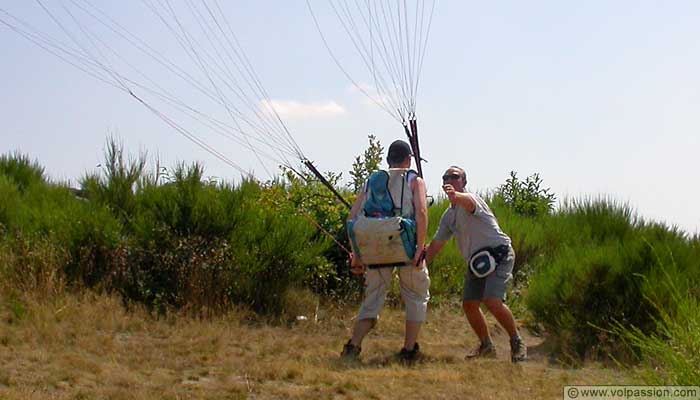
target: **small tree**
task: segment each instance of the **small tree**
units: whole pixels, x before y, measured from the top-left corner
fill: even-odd
[[[536,173],[528,177],[523,181],[519,180],[516,172],[511,171],[509,179],[502,185],[498,187],[495,194],[503,200],[506,205],[513,209],[516,213],[527,216],[537,216],[546,214],[552,211],[554,202],[556,198],[554,194],[550,192],[550,188],[542,188],[542,178]]]
[[[352,169],[349,173],[352,178],[352,182],[349,185],[355,193],[361,190],[371,173],[379,169],[381,164],[384,149],[378,139],[373,134],[368,135],[369,145],[362,155],[356,156],[352,166]]]
[[[147,154],[144,150],[136,158],[125,155],[123,142],[114,137],[109,137],[104,151],[105,163],[100,165],[102,169],[101,173],[96,172],[86,174],[80,181],[81,189],[86,193],[88,198],[105,204],[121,217],[127,219],[133,215],[136,206],[135,197],[139,184],[143,183],[147,161]]]

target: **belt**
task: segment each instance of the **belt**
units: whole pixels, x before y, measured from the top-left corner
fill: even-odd
[[[476,254],[480,252],[485,250],[489,252],[493,257],[496,263],[499,264],[505,259],[511,250],[511,245],[498,245],[500,246],[490,247],[490,246],[482,248],[472,254]]]

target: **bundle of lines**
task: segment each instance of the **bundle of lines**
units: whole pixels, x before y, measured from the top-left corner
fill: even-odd
[[[313,5],[311,0],[305,0],[326,48],[336,64],[357,89],[388,114],[402,124],[413,151],[418,172],[422,176],[421,158],[416,113],[417,93],[435,7],[435,1],[416,0],[409,3],[405,0],[330,0],[317,2],[328,6],[320,10],[320,4]],[[341,47],[331,44],[329,35],[324,33],[333,27],[340,28],[348,40],[341,48],[353,48],[374,86],[363,85],[347,67],[348,63],[342,60],[333,49]],[[322,24],[322,15],[328,15],[333,23]]]
[[[211,133],[233,141],[240,150],[252,152],[269,174],[263,159],[294,169],[297,161],[307,159],[274,106],[254,67],[243,50],[237,37],[218,0],[185,0],[176,4],[169,0],[142,0],[144,12],[152,14],[153,20],[162,25],[181,51],[173,57],[158,49],[89,0],[60,0],[49,3],[42,0],[34,0],[56,28],[53,34],[41,30],[5,10],[0,9],[0,23],[6,26],[41,48],[94,78],[125,93],[140,103],[177,132],[244,175],[251,175],[219,146],[212,145]],[[151,70],[147,72],[143,65],[133,65],[134,53],[145,55]],[[194,123],[194,128],[184,120]]]
[[[183,136],[244,175],[253,176],[222,149],[229,147],[214,144],[214,134],[238,144],[237,149],[253,154],[268,174],[272,176],[266,165],[271,161],[298,173],[299,164],[304,165],[343,202],[348,205],[303,152],[275,107],[255,68],[244,51],[219,0],[140,0],[141,14],[163,29],[172,44],[176,44],[177,54],[159,49],[90,0],[35,0],[36,6],[51,22],[53,30],[42,30],[0,7],[0,23],[47,52],[96,79],[128,95]],[[402,125],[413,149],[418,172],[422,175],[416,116],[416,98],[435,2],[416,0],[410,8],[405,0],[327,0],[332,27],[341,27],[364,65],[375,88],[361,84],[335,54],[324,33],[319,17],[308,0],[307,5],[325,46],[339,67],[355,86]],[[148,62],[135,65],[136,55],[145,56]]]

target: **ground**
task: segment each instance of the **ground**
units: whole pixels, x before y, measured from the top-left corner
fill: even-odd
[[[197,318],[174,315],[154,319],[142,310],[126,311],[118,300],[110,297],[90,295],[65,295],[55,299],[38,301],[12,301],[0,298],[0,399],[191,399],[360,398],[443,399],[459,398],[482,399],[561,399],[564,384],[622,384],[631,380],[625,372],[593,364],[573,369],[554,363],[542,348],[542,338],[527,334],[526,341],[531,350],[531,360],[518,364],[509,363],[508,337],[489,319],[499,354],[495,360],[464,361],[465,352],[477,343],[457,305],[444,305],[432,310],[419,339],[424,359],[412,366],[402,365],[395,356],[402,344],[403,318],[400,309],[386,308],[377,327],[365,340],[360,362],[341,361],[338,355],[350,332],[354,307],[319,307],[291,324],[262,322],[247,312],[233,312],[223,317]]]

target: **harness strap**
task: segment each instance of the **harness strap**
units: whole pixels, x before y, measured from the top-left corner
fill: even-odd
[[[402,180],[401,196],[400,203],[400,216],[403,216],[403,209],[404,191],[408,175],[407,171],[403,173],[401,178]]]

